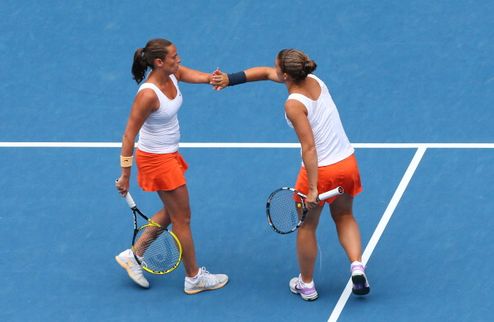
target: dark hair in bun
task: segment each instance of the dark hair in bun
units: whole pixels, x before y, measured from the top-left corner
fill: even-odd
[[[296,82],[303,80],[311,73],[317,68],[316,62],[310,59],[306,54],[299,50],[295,49],[284,49],[279,52],[277,56],[278,62],[282,72],[288,74]]]

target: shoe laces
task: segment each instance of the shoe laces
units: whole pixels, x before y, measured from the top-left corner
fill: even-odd
[[[205,267],[201,267],[200,270],[200,274],[198,277],[198,282],[199,284],[204,286],[207,287],[211,286],[217,283],[217,281],[216,276],[207,271]]]

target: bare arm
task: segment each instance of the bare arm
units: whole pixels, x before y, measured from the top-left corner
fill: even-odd
[[[271,81],[279,82],[283,82],[282,81],[278,76],[276,72],[276,69],[272,67],[254,67],[248,69],[244,71],[246,75],[247,81],[272,80]]]
[[[318,179],[318,159],[312,129],[307,117],[307,110],[303,104],[295,100],[287,100],[285,107],[286,115],[291,122],[298,137],[301,144],[302,152],[302,157],[305,168],[307,172],[309,184],[309,189],[307,201],[308,204],[315,203],[318,193],[317,185]]]
[[[179,81],[181,81],[189,83],[204,83],[209,84],[211,81],[211,74],[206,73],[196,70],[180,65],[178,70],[176,74],[175,75]]]
[[[243,72],[245,75],[245,81],[250,82],[255,81],[266,80],[270,80],[276,82],[282,82],[283,80],[279,78],[276,72],[276,69],[272,67],[255,67],[247,69]],[[211,84],[220,88],[224,88],[230,85],[230,80],[228,74],[217,71],[212,75]]]
[[[124,134],[122,140],[121,156],[127,157],[133,155],[135,140],[138,132],[149,115],[159,107],[159,103],[158,99],[152,90],[146,89],[139,92],[134,100]],[[129,180],[131,172],[131,167],[121,167],[121,175],[116,184],[117,188],[122,195],[126,194],[129,188]]]

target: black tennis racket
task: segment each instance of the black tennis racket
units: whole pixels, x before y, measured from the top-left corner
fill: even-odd
[[[281,234],[287,234],[293,232],[301,226],[306,218],[308,211],[305,202],[306,196],[293,188],[283,187],[272,192],[268,198],[266,206],[266,211],[268,222],[274,231]],[[318,197],[318,201],[325,200],[335,196],[341,195],[344,191],[342,187],[336,187],[336,188],[321,194]]]
[[[166,274],[174,270],[179,266],[182,256],[182,247],[179,240],[175,234],[150,219],[139,210],[130,193],[131,192],[127,192],[125,199],[133,214],[133,218],[134,228],[132,240],[132,251],[136,260],[144,270],[153,274]],[[137,214],[147,222],[138,227]]]

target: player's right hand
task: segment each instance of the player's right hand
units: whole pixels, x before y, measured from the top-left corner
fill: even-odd
[[[122,196],[125,196],[127,193],[129,189],[129,178],[125,176],[121,176],[116,180],[115,185],[116,188]]]

